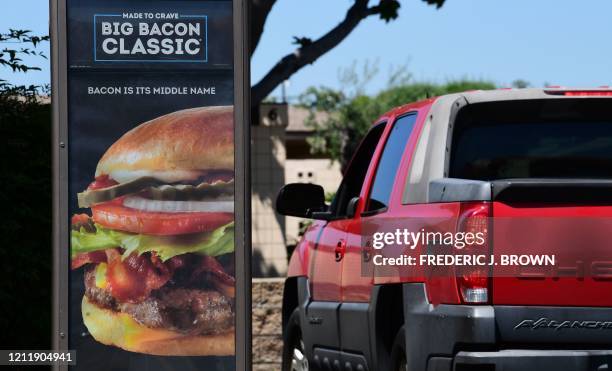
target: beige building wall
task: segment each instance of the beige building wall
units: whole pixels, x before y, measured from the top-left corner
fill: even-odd
[[[254,277],[282,276],[286,273],[287,265],[287,253],[284,234],[285,224],[285,218],[275,213],[274,204],[277,192],[285,183],[285,177],[284,173],[286,156],[285,141],[286,116],[281,115],[274,120],[262,120],[259,126],[251,126],[251,146],[252,226],[252,269]]]
[[[308,113],[307,109],[281,104],[265,104],[260,107],[259,124],[251,127],[252,243],[252,269],[254,277],[276,277],[285,275],[288,263],[287,246],[295,244],[299,237],[300,223],[306,222],[297,218],[281,216],[275,213],[274,204],[279,189],[287,183],[302,182],[311,182],[323,186],[326,192],[335,192],[341,179],[340,165],[325,158],[314,158],[309,152],[306,141],[311,129],[303,125]],[[287,159],[288,150],[298,156]]]

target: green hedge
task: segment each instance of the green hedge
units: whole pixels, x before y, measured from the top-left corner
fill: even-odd
[[[0,170],[0,234],[1,238],[0,257],[2,269],[0,284],[0,329],[3,334],[0,341],[2,349],[51,349],[52,272],[51,215],[52,202],[51,143],[51,108],[49,104],[40,104],[32,100],[23,100],[0,95]]]

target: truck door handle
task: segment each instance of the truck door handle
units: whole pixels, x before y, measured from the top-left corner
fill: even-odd
[[[343,258],[345,254],[346,250],[346,242],[344,239],[340,239],[342,240],[339,240],[334,251],[335,253],[335,260],[336,262],[340,262]]]
[[[366,241],[365,245],[362,251],[363,262],[366,263],[370,261],[371,259],[371,241]]]

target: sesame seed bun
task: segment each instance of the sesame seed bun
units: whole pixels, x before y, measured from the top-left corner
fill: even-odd
[[[234,170],[233,106],[217,106],[182,110],[159,117],[144,123],[127,132],[108,149],[99,162],[95,176],[106,175],[120,183],[146,176],[152,176],[166,182],[197,179],[204,171],[215,170]]]

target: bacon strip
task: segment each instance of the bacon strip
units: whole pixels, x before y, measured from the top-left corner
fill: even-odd
[[[104,262],[108,264],[106,275],[109,293],[120,303],[139,303],[148,298],[153,290],[157,290],[166,285],[176,271],[180,269],[192,270],[190,275],[186,277],[188,286],[200,282],[209,284],[229,298],[235,298],[235,278],[226,272],[221,264],[214,257],[193,255],[189,256],[182,255],[174,257],[164,263],[155,253],[139,255],[134,253],[122,260],[122,251],[118,248],[104,250],[79,254],[74,257],[71,264],[72,269],[76,269],[90,263],[96,264]]]
[[[120,302],[138,303],[146,299],[150,294],[152,290],[158,289],[165,285],[172,276],[174,269],[169,265],[165,265],[158,259],[152,259],[144,255],[138,255],[134,253],[129,256],[122,261],[120,253],[115,250],[107,250],[108,263],[107,278],[111,295]]]
[[[222,266],[215,258],[207,256],[203,256],[199,266],[195,268],[191,275],[191,280],[195,282],[198,278],[202,279],[203,277],[212,283],[215,288],[230,298],[235,298],[235,278],[232,276],[226,273]]]
[[[93,251],[95,252],[83,253],[78,254],[73,258],[71,260],[71,269],[76,269],[86,264],[93,263],[97,263],[106,262],[106,255],[104,251]]]

